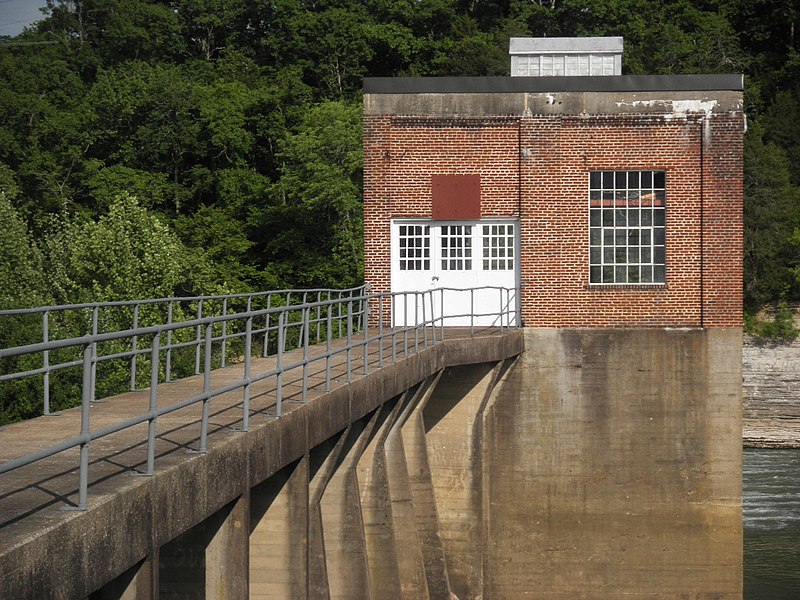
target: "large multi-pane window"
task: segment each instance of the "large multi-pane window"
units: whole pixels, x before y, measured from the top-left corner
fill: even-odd
[[[665,280],[665,212],[666,196],[665,173],[661,171],[598,171],[590,173],[589,181],[590,245],[590,284],[663,284]]]

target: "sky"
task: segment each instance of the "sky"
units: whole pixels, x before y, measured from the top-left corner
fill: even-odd
[[[43,18],[43,14],[38,10],[46,5],[46,0],[0,0],[0,35],[14,36],[20,33],[25,26]]]

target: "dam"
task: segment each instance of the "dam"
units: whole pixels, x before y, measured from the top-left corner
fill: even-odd
[[[137,414],[153,417],[148,408],[154,395],[159,408],[151,472],[148,476],[148,420],[91,441],[85,511],[60,510],[64,501],[74,509],[80,502],[77,447],[1,474],[0,595],[11,598],[582,598],[647,597],[741,598],[741,332],[692,328],[648,330],[572,330],[441,326],[447,320],[434,313],[428,325],[412,328],[344,327],[351,335],[316,344],[305,332],[279,356],[256,357],[197,375],[90,403],[92,428],[108,430]],[[81,409],[70,409],[57,416],[45,416],[0,430],[3,461],[81,427]],[[370,314],[380,311],[380,296],[357,295],[346,301],[371,303]],[[226,316],[229,336],[239,335],[233,323],[264,315]],[[260,380],[257,374],[273,372],[279,359],[287,370]],[[172,411],[167,409],[195,395],[201,400]],[[205,450],[201,451],[205,399],[207,419]],[[314,315],[314,302],[293,310]],[[250,398],[244,427],[244,388]],[[137,342],[153,351],[140,331]],[[91,336],[74,342],[91,347]]]

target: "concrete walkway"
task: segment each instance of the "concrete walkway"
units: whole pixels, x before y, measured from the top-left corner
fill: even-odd
[[[16,542],[42,528],[47,528],[69,516],[61,509],[77,504],[79,451],[77,447],[0,476],[0,547]],[[147,422],[94,441],[90,444],[89,505],[131,481],[127,478],[145,471],[147,452]],[[1,464],[79,436],[81,416],[79,407],[56,416],[42,417],[7,426],[0,431],[0,460]],[[158,417],[155,471],[167,469],[191,457],[199,445],[202,402]],[[148,412],[149,388],[108,398],[91,405],[91,430],[96,431]],[[210,400],[209,448],[239,434],[243,421],[243,391],[238,389]],[[276,376],[251,384],[250,429],[277,419]],[[368,371],[379,368],[381,361],[386,364],[414,353],[417,343],[412,333],[406,340],[399,333],[394,342],[384,339],[381,358],[378,342],[369,342]],[[203,375],[198,375],[157,386],[158,406],[165,407],[203,392]],[[302,366],[283,373],[283,415],[302,405]],[[308,365],[307,402],[325,394],[326,364],[322,358]],[[242,381],[244,370],[242,363],[212,371],[211,390]],[[347,385],[347,353],[343,352],[331,358],[331,390]],[[498,329],[490,328],[470,332],[469,328],[446,328],[445,339],[502,335]],[[351,351],[351,380],[364,378],[364,351],[362,346]],[[251,371],[253,377],[276,368],[276,356],[252,360]],[[284,353],[283,366],[303,360],[302,349]],[[325,343],[310,347],[309,358],[325,356]],[[344,349],[345,341],[336,339],[332,349]],[[424,349],[423,337],[420,332],[417,348]],[[364,338],[362,333],[354,341]]]

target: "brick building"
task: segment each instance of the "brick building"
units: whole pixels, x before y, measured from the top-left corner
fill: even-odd
[[[365,277],[377,292],[502,285],[519,291],[504,297],[490,289],[472,298],[479,312],[492,313],[504,302],[514,302],[519,323],[529,327],[741,327],[742,308],[743,79],[740,75],[621,76],[622,38],[516,39],[511,41],[512,77],[369,78],[364,81],[364,159]],[[470,312],[466,295],[447,291],[446,313]],[[393,319],[397,324],[414,318],[398,303]]]

